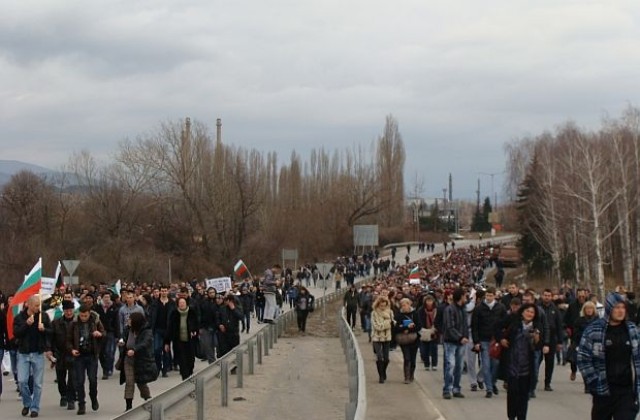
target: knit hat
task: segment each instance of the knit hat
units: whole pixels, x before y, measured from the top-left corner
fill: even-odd
[[[619,303],[626,303],[624,296],[618,293],[614,292],[613,293],[609,293],[606,297],[605,302],[605,316],[608,318],[610,315],[612,308]]]

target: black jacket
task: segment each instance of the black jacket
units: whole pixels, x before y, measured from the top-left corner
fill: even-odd
[[[449,305],[444,309],[443,318],[443,338],[444,342],[460,344],[463,338],[468,338],[468,333],[467,316],[463,308],[454,303]]]
[[[8,341],[7,322],[6,313],[2,310],[0,310],[0,349],[7,349]]]
[[[497,379],[506,380],[510,377],[510,368],[513,363],[516,363],[517,356],[512,349],[517,336],[522,332],[523,328],[521,317],[517,314],[511,318],[511,322],[505,331],[503,338],[507,339],[509,343],[509,348],[502,348]],[[526,357],[528,358],[529,374],[532,375],[534,371],[535,364],[534,363],[535,351],[541,349],[543,343],[541,338],[538,344],[531,343],[526,349]],[[538,320],[534,320],[532,328],[536,329],[542,333],[542,323]]]
[[[136,337],[133,349],[135,353],[134,356],[134,375],[136,384],[144,384],[155,381],[158,376],[158,370],[155,361],[153,350],[153,334],[148,323],[146,323]],[[125,374],[123,368],[120,373],[120,384],[125,383]],[[120,353],[120,358],[124,359],[126,353],[126,349]],[[129,331],[127,331],[123,338],[125,343],[127,342]]]
[[[29,343],[31,335],[28,331],[33,330],[37,331],[38,325],[38,319],[39,315],[35,316],[36,321],[30,326],[27,324],[28,314],[26,308],[16,316],[14,320],[14,335],[17,341],[18,351],[20,353],[27,353],[31,343]],[[38,331],[35,335],[37,338],[36,348],[38,353],[43,353],[51,350],[51,336],[53,331],[49,317],[46,313],[42,312],[42,322],[44,325],[45,330],[42,332]]]
[[[215,299],[205,298],[200,303],[200,328],[207,329],[211,328],[215,330],[218,328],[220,314],[219,316],[220,309],[219,305],[215,301]]]
[[[497,301],[496,300],[492,310],[483,300],[473,311],[471,319],[471,326],[473,342],[477,344],[483,341],[490,341],[496,334],[497,330],[501,325],[507,315],[507,312],[503,304]]]
[[[165,337],[165,344],[169,344],[171,342],[175,342],[180,340],[180,313],[178,309],[176,309],[169,314],[167,330]],[[188,341],[193,340],[192,333],[199,334],[199,320],[198,311],[190,305],[187,317],[187,325]]]
[[[394,315],[395,324],[393,329],[395,334],[402,333],[406,331],[410,333],[414,332],[418,333],[421,328],[418,312],[415,310],[409,313],[403,313],[398,310]],[[413,329],[408,327],[403,325],[405,320],[410,320],[414,325]]]
[[[60,361],[66,356],[71,357],[68,350],[67,343],[67,338],[73,322],[74,320],[74,316],[69,320],[62,316],[52,322],[52,349],[54,357]]]
[[[95,310],[98,314],[101,322],[104,328],[106,333],[116,334],[118,327],[118,316],[119,306],[114,303],[105,311],[103,305],[96,305]]]
[[[549,305],[540,304],[539,307],[544,313],[548,328],[549,332],[549,339],[548,344],[552,346],[563,342],[564,333],[563,324],[563,317],[561,313],[552,301]]]

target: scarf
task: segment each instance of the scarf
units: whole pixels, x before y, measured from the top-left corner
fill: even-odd
[[[187,323],[187,319],[189,311],[188,306],[185,310],[177,309],[180,318],[179,329],[179,340],[183,342],[189,341],[189,333]]]

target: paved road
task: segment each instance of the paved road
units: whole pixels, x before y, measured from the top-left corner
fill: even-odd
[[[442,399],[443,374],[442,369],[442,347],[439,348],[439,365],[437,371],[426,371],[422,368],[418,357],[419,366],[416,370],[416,381],[412,384],[403,384],[402,355],[399,349],[390,353],[391,364],[388,369],[388,380],[384,385],[378,382],[374,356],[365,334],[359,334],[358,341],[365,359],[367,382],[367,420],[388,419],[392,415],[396,418],[415,418],[418,413],[422,419],[485,419],[506,417],[506,393],[499,384],[501,393],[491,399],[486,399],[484,391],[470,392],[470,382],[465,374],[462,379],[463,394],[467,398],[446,400]],[[569,381],[569,366],[556,366],[552,384],[554,392],[545,392],[539,384],[536,399],[530,400],[528,415],[528,420],[547,420],[551,419],[574,420],[583,420],[590,417],[591,397],[583,393],[583,387],[579,375],[575,382]],[[539,370],[544,377],[544,363]]]
[[[389,380],[384,384],[379,384],[372,347],[368,342],[366,334],[357,333],[359,345],[364,358],[367,381],[367,420],[395,418],[415,418],[439,420],[444,419],[489,419],[506,417],[506,393],[500,384],[500,394],[491,399],[486,399],[483,391],[471,392],[468,377],[464,374],[461,382],[466,399],[442,399],[443,374],[442,369],[442,346],[439,346],[439,366],[437,371],[424,371],[418,354],[418,367],[416,371],[416,382],[407,385],[403,383],[402,355],[399,349],[391,353],[391,363],[388,369]],[[581,420],[590,418],[591,397],[584,394],[580,374],[574,383],[569,380],[569,366],[556,366],[552,385],[555,391],[546,393],[539,384],[537,392],[537,398],[530,400],[528,419],[535,420],[561,419],[566,420]],[[472,244],[477,244],[477,240],[457,240],[457,246],[463,247]],[[410,257],[412,261],[425,256],[412,251]],[[399,252],[396,258],[404,258],[407,249],[403,249],[404,254]],[[544,363],[540,366],[541,380],[544,376]],[[442,245],[436,245],[436,252],[442,252]]]

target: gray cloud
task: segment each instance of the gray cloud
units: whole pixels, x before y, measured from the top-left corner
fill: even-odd
[[[424,177],[427,195],[440,196],[449,172],[454,173],[456,194],[466,198],[474,195],[478,172],[499,172],[504,166],[503,143],[515,137],[538,133],[570,118],[587,127],[596,127],[605,111],[615,116],[628,102],[635,103],[640,86],[637,76],[640,65],[640,11],[634,1],[555,1],[517,2],[504,0],[447,2],[409,0],[398,3],[376,0],[296,2],[286,0],[225,2],[164,0],[133,2],[118,1],[66,2],[25,0],[6,6],[0,20],[0,158],[18,159],[50,167],[62,165],[73,151],[85,149],[105,159],[121,139],[153,130],[159,122],[189,116],[214,125],[216,117],[224,118],[224,140],[248,147],[277,151],[283,160],[294,148],[304,155],[313,147],[342,148],[357,144],[368,145],[380,134],[386,113],[398,117],[408,153],[406,177],[409,189],[416,173]],[[489,192],[489,178],[481,175],[484,195]]]

